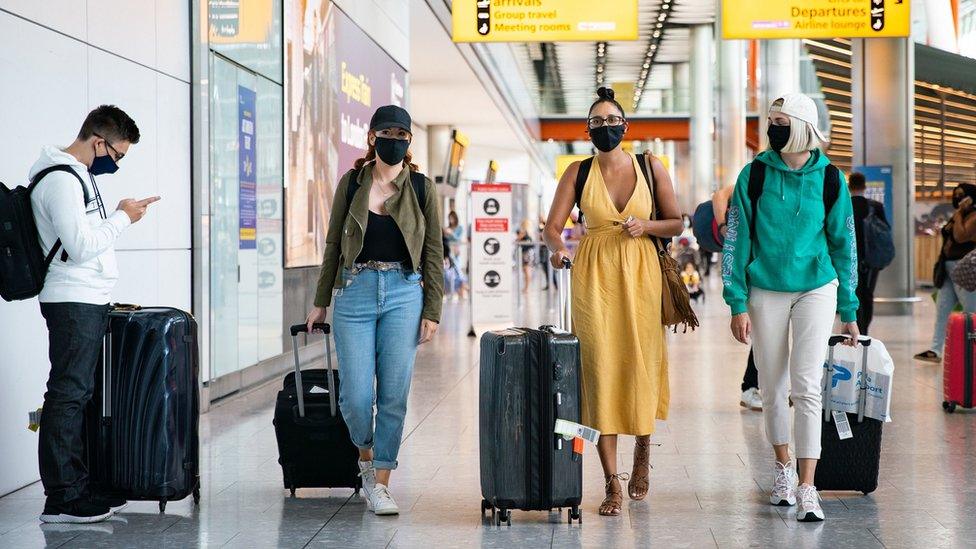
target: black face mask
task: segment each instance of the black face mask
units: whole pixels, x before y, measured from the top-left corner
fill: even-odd
[[[377,154],[384,163],[395,166],[400,164],[404,159],[409,148],[410,142],[405,140],[381,137],[376,137],[374,146]]]
[[[622,141],[625,130],[625,126],[622,124],[615,126],[609,126],[605,125],[594,129],[589,130],[590,139],[595,147],[603,152],[608,152],[614,150]]]
[[[788,142],[791,134],[791,126],[787,126],[769,125],[767,129],[767,134],[770,146],[774,151],[779,152],[783,150]]]

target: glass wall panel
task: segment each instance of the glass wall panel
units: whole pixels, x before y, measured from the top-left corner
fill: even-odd
[[[209,0],[210,34],[211,49],[277,83],[282,83],[282,0]]]

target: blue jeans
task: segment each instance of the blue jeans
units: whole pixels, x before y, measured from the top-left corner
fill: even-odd
[[[955,269],[957,261],[947,261],[945,265],[947,275],[945,283],[938,291],[935,329],[930,348],[934,352],[941,356],[946,335],[948,320],[957,303],[961,304],[966,312],[976,312],[976,292],[969,292],[954,284],[948,275]]]
[[[340,409],[348,426],[353,443],[361,449],[374,448],[373,466],[378,469],[396,470],[406,410],[407,401],[419,337],[423,298],[420,274],[409,271],[385,271],[365,270],[353,275],[347,269],[343,274],[346,285],[334,300],[333,322],[340,381]],[[374,402],[376,409],[374,430]]]

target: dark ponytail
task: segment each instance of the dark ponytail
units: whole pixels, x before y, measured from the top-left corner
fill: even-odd
[[[612,103],[618,110],[623,118],[627,116],[624,110],[620,103],[615,100],[615,93],[612,88],[604,87],[600,87],[597,91],[598,98],[591,106],[589,110],[589,114],[592,114],[593,109],[598,105],[602,103]]]

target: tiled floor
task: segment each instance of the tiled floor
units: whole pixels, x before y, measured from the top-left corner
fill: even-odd
[[[896,363],[893,421],[885,427],[881,488],[869,497],[851,493],[825,493],[826,524],[796,524],[791,511],[766,504],[771,456],[761,432],[761,415],[738,407],[738,388],[747,350],[730,339],[719,287],[713,280],[700,331],[671,336],[671,416],[654,435],[652,490],[647,502],[625,502],[622,517],[606,518],[595,514],[603,493],[601,473],[593,446],[585,451],[584,525],[566,525],[564,516],[515,512],[511,527],[486,525],[479,516],[480,488],[478,457],[478,372],[475,341],[466,338],[465,310],[457,304],[447,304],[442,335],[421,353],[413,386],[400,468],[394,475],[393,490],[404,512],[398,518],[376,518],[347,490],[301,490],[294,500],[283,490],[271,417],[277,382],[217,407],[201,418],[203,498],[198,509],[189,500],[170,504],[165,515],[158,514],[155,503],[135,503],[108,523],[88,527],[40,526],[36,518],[42,506],[41,488],[35,484],[0,500],[0,547],[60,546],[65,547],[476,547],[765,547],[976,547],[976,413],[945,414],[941,408],[941,367],[912,363],[911,355],[922,348],[931,331],[933,305],[925,299],[913,317],[879,317],[872,332],[884,340]],[[527,324],[537,324],[552,313],[542,293],[529,299],[524,311]],[[623,439],[622,468],[630,467],[632,440]]]

